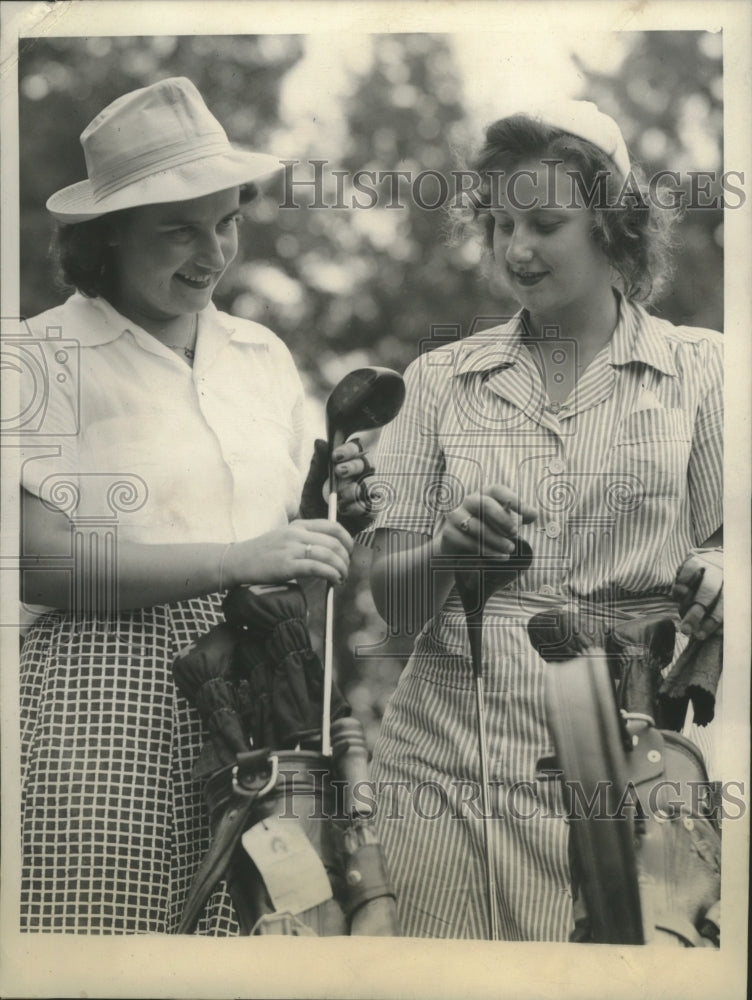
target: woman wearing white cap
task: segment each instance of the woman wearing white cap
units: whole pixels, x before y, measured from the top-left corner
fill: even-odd
[[[537,762],[553,753],[543,703],[545,664],[531,647],[525,626],[532,613],[568,603],[611,621],[676,610],[671,596],[675,573],[691,548],[720,545],[722,452],[721,337],[713,331],[674,326],[643,309],[666,279],[669,215],[642,198],[619,127],[589,102],[562,102],[536,112],[516,114],[492,123],[473,166],[481,179],[475,216],[483,225],[493,269],[508,285],[522,308],[509,322],[424,354],[406,372],[407,400],[400,415],[379,440],[379,476],[395,499],[374,521],[372,584],[377,605],[394,629],[418,634],[412,656],[387,710],[375,751],[372,777],[381,791],[391,787],[395,803],[380,810],[380,832],[395,887],[405,935],[474,938],[489,934],[489,908],[495,908],[499,937],[511,940],[563,940],[572,928],[566,834],[557,782],[536,781]],[[487,895],[475,706],[463,607],[453,583],[452,556],[476,554],[508,558],[519,537],[532,547],[533,561],[517,582],[490,598],[483,623],[483,659],[491,800],[491,853],[496,874],[495,893]],[[707,613],[694,603],[681,630],[701,636],[719,627],[720,602]],[[718,591],[717,569],[708,566],[705,581]]]
[[[81,135],[89,178],[52,195],[47,206],[60,225],[55,250],[64,281],[77,290],[64,304],[28,321],[51,374],[43,418],[22,466],[24,601],[47,607],[26,635],[22,654],[23,824],[22,928],[31,931],[105,932],[172,931],[177,926],[188,886],[208,842],[199,786],[191,780],[191,769],[202,741],[201,722],[175,689],[170,670],[177,651],[222,620],[221,593],[232,585],[317,577],[336,585],[346,577],[353,540],[341,526],[322,520],[297,520],[301,491],[302,387],[288,350],[268,328],[218,312],[211,300],[214,289],[236,253],[240,206],[255,195],[253,181],[280,168],[275,157],[235,149],[189,79],[171,78],[125,95],[104,109]],[[238,933],[228,896],[219,891],[198,930],[207,933]],[[353,483],[365,466],[356,444],[341,448],[344,511],[357,510]]]

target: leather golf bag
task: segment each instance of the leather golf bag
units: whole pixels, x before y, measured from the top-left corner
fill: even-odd
[[[243,934],[334,935],[399,935],[395,900],[371,817],[373,801],[360,793],[368,787],[367,752],[361,723],[349,715],[349,706],[335,689],[332,708],[332,757],[320,754],[320,732],[312,727],[321,716],[321,665],[312,650],[305,623],[305,600],[299,587],[293,584],[276,587],[242,587],[228,595],[224,608],[226,620],[179,655],[173,667],[178,688],[196,705],[207,725],[208,738],[193,774],[205,779],[204,793],[211,831],[211,845],[193,881],[178,933],[192,933],[212,890],[225,879]]]
[[[721,842],[718,794],[697,747],[678,733],[655,725],[664,668],[672,661],[675,628],[670,618],[651,618],[624,622],[597,638],[600,643],[584,650],[566,610],[534,616],[527,627],[532,643],[550,664],[546,688],[547,719],[555,742],[555,759],[542,763],[546,771],[560,775],[569,824],[574,927],[570,940],[584,942],[718,947],[720,943],[720,880]]]

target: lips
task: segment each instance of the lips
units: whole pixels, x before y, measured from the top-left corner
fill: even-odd
[[[177,273],[173,276],[189,287],[195,289],[200,290],[208,288],[214,280],[213,276],[196,277],[181,273]]]
[[[515,282],[523,286],[528,287],[536,284],[549,274],[547,271],[516,271],[512,270],[511,274]]]

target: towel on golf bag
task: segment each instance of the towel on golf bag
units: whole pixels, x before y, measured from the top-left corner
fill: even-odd
[[[688,703],[692,702],[694,714],[693,721],[696,725],[704,726],[711,722],[715,713],[715,699],[723,663],[723,637],[716,632],[701,641],[692,637],[660,687],[658,695],[661,708],[662,723],[666,728],[680,730],[684,724]]]

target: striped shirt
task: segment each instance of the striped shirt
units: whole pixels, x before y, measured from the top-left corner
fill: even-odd
[[[573,602],[613,618],[676,610],[668,598],[675,572],[688,550],[706,540],[722,523],[722,337],[713,331],[675,327],[621,298],[617,329],[560,406],[549,402],[539,368],[556,381],[576,343],[552,336],[525,347],[522,313],[504,325],[424,353],[406,370],[407,400],[398,418],[383,431],[375,461],[383,506],[370,530],[387,528],[432,535],[446,513],[484,484],[504,484],[538,509],[538,521],[519,530],[532,546],[534,561],[516,586],[491,598],[484,617],[484,665],[491,778],[494,787],[520,788],[516,809],[493,825],[502,936],[508,939],[564,940],[571,926],[565,824],[556,818],[520,820],[517,814],[539,813],[553,793],[534,781],[538,759],[552,752],[543,703],[545,666],[529,644],[524,624],[541,605]],[[419,936],[480,937],[487,926],[480,824],[472,817],[452,822],[451,808],[429,820],[430,804],[414,802],[416,789],[434,788],[434,814],[446,796],[457,795],[457,782],[479,782],[472,680],[464,616],[458,596],[453,590],[442,609],[419,632],[413,654],[387,709],[374,756],[373,779],[381,783],[401,782],[408,802],[399,821],[381,810],[380,831],[397,889],[404,934]],[[390,533],[386,545],[400,543]]]
[[[564,404],[549,404],[536,362],[522,342],[524,331],[521,313],[509,323],[423,354],[406,372],[407,399],[400,416],[381,434],[376,479],[391,502],[378,514],[370,530],[386,527],[433,534],[444,513],[459,505],[465,495],[491,483],[507,485],[538,510],[538,521],[521,529],[536,555],[521,589],[603,600],[669,593],[676,569],[689,549],[707,539],[722,523],[722,336],[715,331],[676,327],[621,299],[620,318],[612,338],[587,369]],[[537,343],[538,362],[555,371],[560,353],[576,350],[576,342],[553,339]]]

